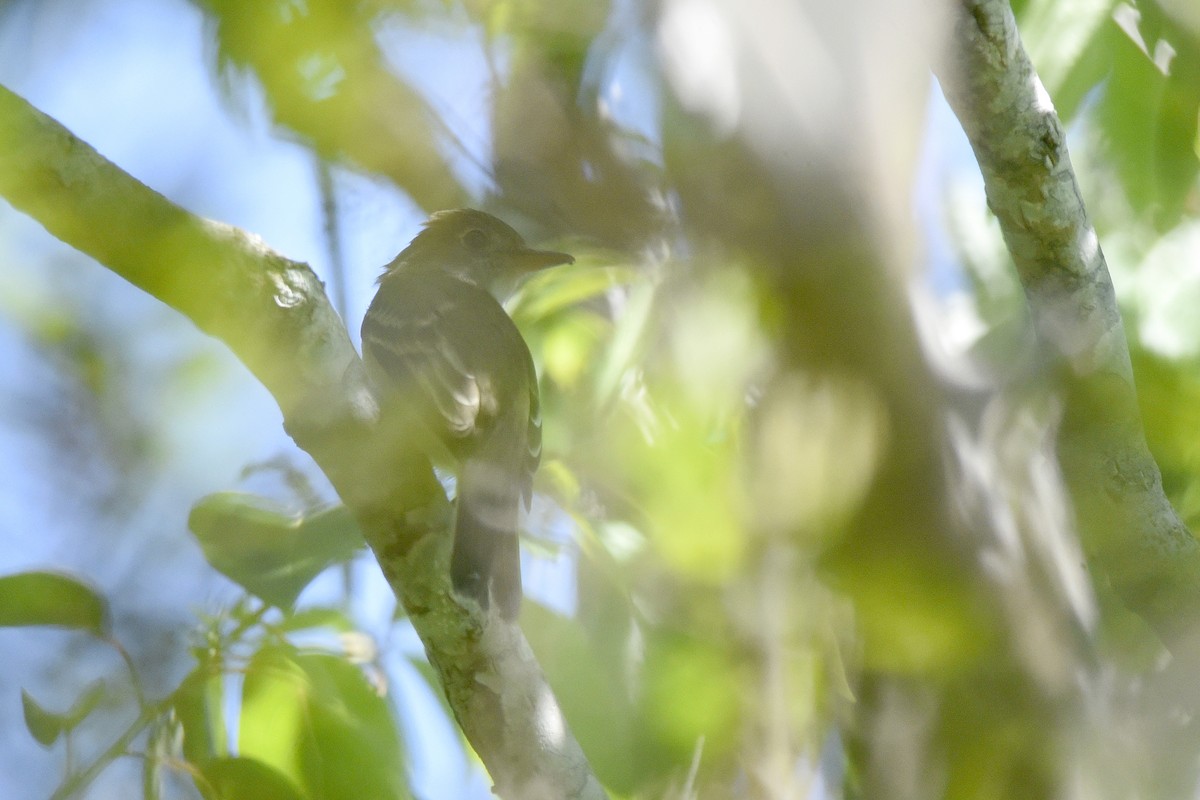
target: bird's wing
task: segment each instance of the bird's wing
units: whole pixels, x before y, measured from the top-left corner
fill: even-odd
[[[524,437],[528,456],[522,460],[526,479],[522,492],[528,497],[530,479],[540,457],[541,434],[536,376],[529,351],[514,323],[491,295],[471,285],[441,273],[396,273],[385,276],[362,327],[363,353],[373,380],[380,391],[416,408],[424,420],[456,455],[471,451],[494,426],[499,413],[522,414],[528,419]]]

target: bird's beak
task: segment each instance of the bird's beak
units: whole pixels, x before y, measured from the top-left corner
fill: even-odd
[[[521,272],[530,272],[561,264],[573,264],[575,260],[573,256],[562,252],[528,249],[521,249],[511,253],[511,260],[514,266]]]

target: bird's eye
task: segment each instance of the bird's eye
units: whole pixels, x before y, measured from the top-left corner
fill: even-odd
[[[464,233],[461,239],[462,243],[469,249],[474,250],[480,250],[487,244],[487,235],[482,231],[478,229],[472,229]]]

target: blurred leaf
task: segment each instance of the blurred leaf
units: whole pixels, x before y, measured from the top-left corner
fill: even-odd
[[[567,509],[573,508],[579,500],[582,488],[579,478],[567,463],[559,459],[549,459],[544,461],[535,477],[538,492],[547,493]]]
[[[353,631],[356,627],[353,621],[341,610],[334,608],[313,607],[300,610],[286,615],[282,621],[275,626],[279,631],[290,632],[320,628],[326,628],[343,633]]]
[[[1164,488],[1173,505],[1193,531],[1200,529],[1200,366],[1192,360],[1168,360],[1148,351],[1134,342],[1131,353],[1138,390],[1138,400],[1145,426],[1147,442],[1161,470]]]
[[[401,737],[387,702],[374,691],[359,668],[339,658],[322,654],[299,654],[287,646],[270,646],[256,653],[248,666],[244,683],[238,742],[240,754],[263,761],[297,784],[307,796],[336,800],[364,798],[408,798]]]
[[[944,574],[932,564],[919,563],[898,553],[884,553],[882,547],[868,556],[860,552],[850,561],[839,564],[837,588],[845,590],[854,601],[857,627],[863,642],[863,664],[866,669],[903,674],[953,674],[974,663],[993,646],[994,626],[971,602],[974,598],[956,575]]]
[[[184,757],[193,764],[203,764],[216,755],[226,754],[228,747],[222,715],[223,711],[224,690],[222,676],[203,663],[190,673],[180,684],[172,696],[172,706],[182,728],[183,734],[182,749]]]
[[[638,363],[639,350],[650,326],[655,297],[655,287],[648,283],[633,289],[616,324],[607,354],[596,376],[595,396],[597,405],[602,406],[618,393],[625,378],[629,376],[634,365]]]
[[[1083,97],[1105,77],[1108,67],[1103,57],[1111,30],[1111,14],[1119,0],[1078,0],[1066,4],[1058,0],[1031,0],[1023,4],[1018,19],[1021,37],[1044,85],[1064,119],[1069,119]]]
[[[740,512],[741,494],[735,441],[724,428],[697,417],[700,411],[683,402],[670,405],[670,421],[651,434],[648,442],[646,433],[629,417],[614,420],[609,434],[612,451],[616,453],[631,491],[641,500],[645,529],[651,547],[676,573],[694,581],[715,585],[729,580],[742,567],[749,543],[742,529]]]
[[[26,691],[22,689],[22,706],[26,727],[38,742],[48,747],[64,732],[68,732],[78,726],[98,705],[103,698],[106,687],[102,681],[97,681],[90,684],[76,700],[68,711],[62,714],[49,711],[42,706]]]
[[[611,323],[596,314],[585,311],[578,311],[566,314],[554,323],[541,339],[540,347],[531,339],[530,346],[538,352],[545,375],[557,385],[567,391],[579,388],[581,380],[595,361],[595,354],[599,345],[611,329]]]
[[[207,560],[214,568],[266,602],[288,609],[312,579],[329,566],[350,560],[363,544],[361,533],[347,509],[340,505],[304,515],[288,515],[259,496],[227,491],[205,497],[194,506],[189,517],[189,527],[199,542]]]
[[[65,715],[56,714],[47,710],[35,701],[27,691],[22,688],[22,707],[25,724],[34,739],[47,748],[55,742],[67,727]]]
[[[628,267],[606,267],[584,266],[578,263],[537,272],[526,282],[512,304],[512,316],[518,323],[542,320],[558,312],[602,295],[614,287],[633,283],[638,277],[638,272]]]
[[[98,592],[79,579],[60,573],[34,571],[0,577],[0,626],[25,626],[48,625],[85,630],[100,636],[107,635],[109,627],[107,602]]]
[[[1113,68],[1104,93],[1098,119],[1103,128],[1111,158],[1134,209],[1147,215],[1161,232],[1176,224],[1200,172],[1200,156],[1196,153],[1197,113],[1200,108],[1200,55],[1194,46],[1181,50],[1186,37],[1156,16],[1142,17],[1153,4],[1147,4],[1140,11],[1127,6],[1117,17],[1121,32],[1113,36]]]
[[[654,236],[665,214],[663,204],[654,202],[662,187],[662,172],[644,138],[623,129],[615,115],[609,113],[604,88],[620,54],[620,34],[610,37],[610,1],[570,0],[558,3],[509,2],[490,5],[492,24],[488,28],[507,53],[504,80],[494,81],[491,100],[492,166],[498,192],[512,208],[527,209],[556,230],[569,231],[605,245],[634,248]]]
[[[750,455],[747,459],[752,479],[745,492],[757,529],[782,533],[795,530],[816,545],[829,541],[860,506],[875,477],[888,437],[886,408],[872,386],[867,382],[833,374],[819,377],[791,375],[775,380],[759,401],[748,442]]]
[[[728,752],[737,743],[741,686],[738,671],[728,652],[718,646],[692,638],[676,635],[661,635],[651,640],[646,661],[646,700],[649,723],[665,745],[671,748],[679,759],[689,758],[702,738],[707,757]]]
[[[391,178],[420,205],[429,209],[461,207],[464,193],[438,146],[446,128],[421,95],[391,70],[378,46],[371,4],[344,3],[339,0],[311,0],[301,3],[290,0],[203,0],[200,4],[214,22],[220,65],[236,65],[254,73],[262,87],[275,120],[305,138],[325,158],[345,159],[367,170]]]
[[[210,760],[200,765],[197,786],[206,800],[307,800],[307,796],[302,792],[283,774],[263,762],[243,757],[230,757]]]

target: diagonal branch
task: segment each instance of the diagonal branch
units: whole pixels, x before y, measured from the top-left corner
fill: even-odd
[[[1009,3],[1004,0],[958,0],[949,56],[938,72],[942,87],[971,142],[984,179],[989,207],[998,218],[1028,302],[1040,346],[1061,384],[1066,405],[1058,446],[1091,568],[1107,579],[1129,607],[1147,620],[1176,654],[1198,647],[1193,624],[1200,609],[1200,547],[1165,497],[1157,465],[1148,451],[1140,418],[1127,343],[1105,259],[1083,203],[1068,154],[1063,127],[1021,43]]]
[[[191,215],[120,170],[56,122],[0,86],[0,195],[55,235],[191,319],[201,329],[224,342],[277,400],[292,438],[313,456],[355,515],[388,580],[413,621],[464,733],[487,767],[501,796],[511,798],[601,798],[605,795],[569,729],[519,628],[461,604],[450,592],[447,501],[427,462],[393,442],[364,381],[358,356],[311,269],[271,251],[261,241],[234,228]]]

